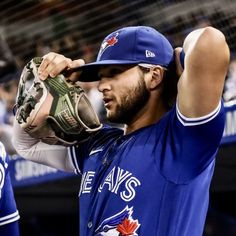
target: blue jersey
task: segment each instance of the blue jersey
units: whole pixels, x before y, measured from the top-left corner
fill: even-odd
[[[2,143],[0,141],[0,235],[3,236],[18,236],[19,234],[19,228],[18,221],[20,217],[17,209],[16,206],[15,200],[11,183],[10,174],[8,170],[8,166],[9,160],[8,156],[6,154],[5,149]]]
[[[123,135],[123,131],[115,128],[105,127],[97,135],[87,142],[77,147],[70,148],[70,156],[78,173],[82,174],[82,178],[79,197],[80,201],[80,236],[97,236],[101,235],[118,236],[132,235],[147,236],[202,236],[209,200],[209,188],[213,173],[216,153],[223,133],[225,118],[223,104],[220,105],[210,114],[200,118],[185,118],[175,107],[167,113],[155,124],[137,130],[127,135]]]

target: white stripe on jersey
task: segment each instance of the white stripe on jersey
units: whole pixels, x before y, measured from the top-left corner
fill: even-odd
[[[75,147],[71,147],[70,149],[69,147],[69,157],[71,161],[71,162],[73,165],[75,169],[75,174],[82,174],[80,168],[79,170],[79,166],[76,159]]]
[[[210,113],[204,116],[195,118],[189,118],[180,113],[177,103],[176,104],[176,113],[179,121],[185,126],[193,126],[200,125],[206,123],[210,121],[216,117],[220,111],[221,107],[221,101],[220,101],[217,107]]]
[[[3,225],[13,222],[19,219],[20,218],[19,213],[18,211],[15,212],[6,216],[0,218],[0,226]]]
[[[6,159],[6,155],[7,157],[6,153],[5,148],[2,142],[0,142],[0,158],[2,158],[5,163]]]

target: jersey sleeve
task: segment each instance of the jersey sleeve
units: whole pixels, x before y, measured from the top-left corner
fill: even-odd
[[[164,140],[165,146],[163,151],[165,154],[160,162],[160,167],[163,173],[168,179],[178,183],[186,183],[198,175],[212,163],[218,150],[223,133],[225,122],[225,116],[223,102],[221,101],[215,110],[206,116],[195,118],[188,118],[181,114],[177,106],[171,111],[168,118],[169,120],[163,140]]]

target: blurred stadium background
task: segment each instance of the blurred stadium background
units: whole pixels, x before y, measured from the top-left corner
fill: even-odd
[[[136,25],[146,25],[154,27],[167,36],[174,46],[180,46],[186,34],[195,28],[211,25],[223,31],[229,44],[231,52],[231,68],[226,79],[236,77],[235,57],[236,49],[236,0],[136,0],[132,1],[120,0],[112,0],[108,1],[96,0],[79,1],[73,0],[1,0],[0,5],[0,138],[4,143],[13,160],[18,159],[10,143],[12,124],[12,108],[15,102],[16,90],[20,73],[27,62],[36,56],[41,56],[50,51],[58,52],[72,58],[84,58],[87,63],[95,59],[101,40],[112,31],[123,26]],[[21,216],[20,224],[22,236],[71,236],[78,235],[78,207],[79,177],[58,175],[60,178],[49,177],[39,181],[30,179],[22,184],[14,185],[16,199]],[[218,157],[211,190],[211,201],[204,236],[220,236],[224,235],[231,236],[236,235],[236,145],[232,143],[221,148]],[[97,95],[93,85],[83,85],[90,94],[95,103]],[[224,96],[225,101],[232,100],[236,91],[236,86],[231,84],[229,88],[234,90]],[[23,172],[29,171],[27,167],[36,172],[37,167],[28,165],[23,166]],[[103,111],[99,104],[95,104],[98,109],[103,120]]]

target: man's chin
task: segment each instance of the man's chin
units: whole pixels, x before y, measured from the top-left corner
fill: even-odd
[[[114,123],[118,123],[117,119],[115,117],[111,116],[107,116],[107,120],[110,122]]]
[[[108,112],[107,115],[107,119],[109,122],[116,123],[120,123],[120,120],[117,116],[113,114]]]
[[[117,124],[126,124],[127,122],[127,116],[126,119],[124,117],[114,116],[110,116],[112,115],[108,116],[107,115],[107,120],[112,123]]]

